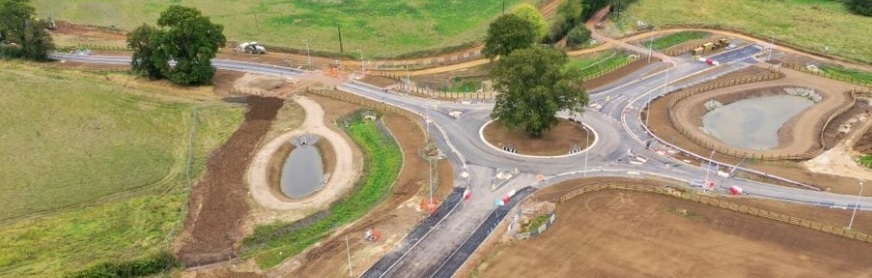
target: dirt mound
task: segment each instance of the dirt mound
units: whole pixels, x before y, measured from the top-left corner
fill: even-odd
[[[510,144],[519,154],[528,155],[552,156],[559,155],[565,155],[577,144],[578,148],[582,149],[586,148],[587,143],[593,143],[595,139],[594,136],[587,137],[587,130],[583,128],[581,124],[575,123],[565,119],[560,119],[559,123],[540,138],[530,138],[524,131],[522,127],[510,130],[494,122],[490,123],[484,128],[483,132],[485,140],[494,146],[501,148]]]
[[[202,179],[196,183],[191,194],[184,230],[177,240],[177,254],[187,267],[191,267],[224,261],[237,256],[238,242],[244,237],[242,226],[249,209],[245,199],[247,190],[243,178],[254,151],[258,144],[269,129],[272,121],[283,104],[283,100],[275,98],[250,97],[248,101],[249,109],[246,113],[244,122],[222,147],[211,154],[207,162],[206,172]]]

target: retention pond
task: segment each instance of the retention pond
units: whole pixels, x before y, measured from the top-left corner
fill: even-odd
[[[320,138],[315,135],[303,135],[293,139],[291,143],[295,145],[294,149],[289,155],[283,167],[281,177],[281,190],[284,195],[291,198],[304,198],[323,188],[324,182],[324,172],[322,159],[317,147],[315,145]]]
[[[773,149],[779,145],[778,130],[789,120],[815,103],[806,97],[787,95],[774,95],[748,99],[737,101],[715,109],[705,114],[702,120],[705,131],[725,143],[736,147],[759,150]]]

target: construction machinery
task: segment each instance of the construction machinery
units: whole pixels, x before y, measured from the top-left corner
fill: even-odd
[[[254,41],[250,42],[244,42],[239,44],[236,49],[236,52],[246,53],[259,54],[266,54],[267,52],[266,48],[262,46],[258,45],[258,42]]]

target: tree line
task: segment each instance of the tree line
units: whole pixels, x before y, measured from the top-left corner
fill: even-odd
[[[21,58],[38,61],[45,61],[49,60],[48,54],[56,49],[51,36],[47,30],[50,26],[50,22],[40,19],[36,17],[35,8],[30,5],[28,0],[0,0],[0,57],[7,58]]]

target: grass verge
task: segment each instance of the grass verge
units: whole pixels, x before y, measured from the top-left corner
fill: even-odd
[[[705,32],[700,32],[693,31],[689,32],[680,32],[667,35],[656,39],[651,42],[652,48],[656,50],[661,50],[666,49],[670,47],[675,46],[688,41],[706,38],[709,34]]]
[[[830,76],[835,79],[848,81],[853,82],[860,82],[872,85],[872,72],[863,71],[851,69],[844,68],[844,67],[828,65],[822,65],[820,69],[826,74]]]
[[[860,164],[868,168],[872,168],[872,155],[865,155],[859,158],[859,164]]]
[[[606,51],[593,57],[578,59],[570,59],[569,63],[566,65],[567,69],[576,72],[581,72],[581,78],[585,81],[595,78],[624,66],[629,63],[629,55],[622,52]]]
[[[729,0],[709,0],[705,1],[683,0],[640,0],[629,7],[621,20],[628,21],[621,26],[635,26],[636,19],[659,27],[676,26],[686,26],[715,27],[725,29],[735,29],[754,34],[762,38],[768,38],[774,34],[776,40],[813,52],[820,53],[828,46],[830,54],[866,63],[872,63],[872,47],[868,47],[872,18],[850,14],[840,1],[820,0],[739,1]]]
[[[293,228],[293,223],[280,222],[255,228],[254,233],[245,239],[243,244],[244,256],[253,257],[261,269],[272,268],[288,258],[298,254],[310,246],[327,237],[332,231],[361,217],[384,197],[398,176],[402,161],[402,155],[399,147],[393,139],[381,131],[375,123],[358,121],[349,125],[345,130],[361,149],[365,157],[364,172],[361,178],[350,194],[335,202],[322,218],[315,220],[309,225]]]
[[[37,69],[22,64],[0,62],[0,109],[5,117],[0,117],[0,136],[4,141],[0,148],[0,169],[0,195],[5,216],[16,216],[17,220],[5,220],[0,227],[0,277],[20,277],[25,276],[58,277],[62,272],[73,271],[106,261],[116,262],[140,259],[143,255],[165,251],[182,219],[179,212],[187,197],[185,171],[191,127],[191,114],[197,103],[192,101],[168,101],[150,90],[136,88],[135,81],[125,86],[106,81],[107,77],[65,71]],[[206,155],[226,140],[242,120],[242,107],[217,105],[201,109],[194,144],[193,177],[202,172]]]

